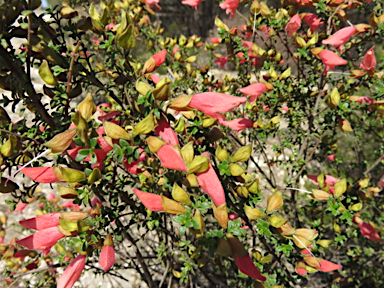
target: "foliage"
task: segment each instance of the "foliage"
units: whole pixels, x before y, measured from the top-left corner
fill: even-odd
[[[0,88],[11,92],[0,99],[1,165],[1,192],[13,196],[7,203],[12,211],[20,211],[27,205],[38,203],[37,218],[19,222],[26,229],[37,230],[27,238],[10,240],[0,246],[5,267],[1,281],[22,287],[72,287],[84,268],[128,281],[122,269],[134,269],[149,287],[161,287],[179,278],[180,287],[221,287],[383,287],[383,247],[380,235],[384,228],[382,189],[384,185],[382,170],[384,91],[378,45],[384,35],[384,5],[379,1],[302,0],[283,1],[277,9],[257,0],[250,3],[227,0],[219,4],[229,15],[245,22],[239,29],[216,17],[217,38],[203,39],[198,36],[163,37],[164,29],[155,22],[159,1],[108,1],[95,5],[54,7],[37,16],[38,2],[18,0],[1,4]],[[41,92],[31,78],[31,69],[37,69],[45,84]],[[21,169],[25,181],[15,181],[15,171],[33,158],[32,165]],[[51,183],[52,194],[42,197],[40,183]],[[4,213],[2,219],[1,242],[10,224]],[[19,104],[23,105],[18,115],[23,119],[15,123],[10,118]],[[347,18],[358,12],[363,23],[351,23]],[[235,11],[239,5],[250,9],[249,17]],[[14,47],[10,41],[18,38],[25,39],[21,48]],[[59,267],[68,267],[60,278],[54,270]],[[201,1],[183,1],[196,9]],[[50,266],[41,269],[43,259]],[[232,67],[236,72],[223,70]]]

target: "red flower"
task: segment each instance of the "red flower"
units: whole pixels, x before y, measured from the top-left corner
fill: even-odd
[[[262,93],[268,90],[267,86],[263,83],[254,83],[250,85],[240,89],[239,90],[243,95],[250,96],[250,104],[253,104]]]
[[[303,19],[308,25],[310,28],[312,32],[319,31],[319,26],[323,25],[323,22],[321,22],[322,19],[318,17],[314,14],[313,13],[309,13],[305,15]]]
[[[253,127],[253,121],[249,119],[241,118],[237,119],[236,119],[228,121],[220,121],[220,118],[219,120],[220,124],[224,126],[228,127],[237,132],[241,131],[247,128]]]
[[[349,39],[351,37],[357,32],[357,30],[354,26],[351,26],[343,28],[336,32],[327,39],[321,42],[325,45],[331,45],[335,47],[335,48],[339,48],[339,52],[341,53],[342,51],[342,47]]]
[[[155,131],[154,131],[156,136],[161,136],[162,140],[168,144],[173,147],[174,146],[179,145],[179,142],[177,136],[175,132],[169,124],[166,119],[162,117],[159,124],[155,129]]]
[[[304,257],[304,261],[310,266],[316,268],[321,271],[324,272],[329,272],[343,268],[342,267],[342,266],[320,258],[307,256],[308,257]]]
[[[230,14],[232,15],[230,16],[233,20],[237,7],[238,9],[239,1],[237,0],[226,0],[220,4],[220,8],[225,9],[226,9],[226,14]]]
[[[217,37],[214,37],[210,38],[211,41],[216,44],[220,44],[221,42],[221,38]]]
[[[185,5],[188,5],[195,9],[197,11],[198,9],[197,8],[199,4],[200,4],[202,0],[183,0],[181,3]]]
[[[295,33],[301,26],[301,22],[302,22],[300,17],[299,14],[297,14],[293,16],[288,23],[285,28],[285,31],[288,32],[288,36],[290,37],[294,35],[292,34]]]
[[[21,170],[22,173],[38,183],[54,183],[59,181],[52,167],[36,167],[28,168],[26,167]]]
[[[166,144],[167,145],[164,145],[156,152],[160,160],[162,165],[166,168],[182,171],[187,172],[187,168],[183,159],[182,158],[171,146]]]
[[[163,196],[152,193],[141,191],[137,189],[133,189],[133,191],[147,209],[156,212],[164,212],[172,214],[180,214],[185,213],[186,210],[184,206],[173,200],[167,198]]]
[[[166,58],[166,51],[164,48],[163,50],[153,55],[152,57],[155,61],[155,63],[156,69],[164,63]]]
[[[360,65],[360,68],[367,71],[371,71],[375,69],[376,63],[375,55],[373,49],[374,51],[374,46],[367,51]]]
[[[145,151],[143,149],[139,148],[140,153],[141,153],[137,161],[134,161],[129,164],[127,160],[128,159],[124,159],[123,163],[128,172],[135,175],[139,173],[139,171],[137,168],[137,164],[145,160],[146,155]]]
[[[332,154],[326,157],[326,158],[331,161],[335,161],[335,154]]]
[[[228,56],[223,56],[219,58],[214,61],[215,64],[220,66],[221,69],[223,69],[225,64],[228,62]]]
[[[360,214],[355,214],[352,220],[355,223],[359,226],[361,234],[366,238],[372,241],[377,242],[382,242],[382,240],[379,235],[373,227],[369,224],[365,222],[359,217],[357,216]]]
[[[263,276],[257,268],[253,262],[249,255],[245,255],[247,256],[239,257],[234,257],[235,259],[235,261],[240,271],[245,274],[251,277],[260,281],[266,281],[266,277]]]
[[[87,255],[78,255],[70,264],[65,270],[64,272],[57,282],[57,288],[71,288],[80,277],[85,266],[86,259]]]
[[[217,207],[221,206],[222,204],[226,203],[224,190],[220,181],[215,171],[211,165],[210,163],[207,171],[201,173],[197,173],[197,179],[199,184],[202,188],[204,192],[210,196]],[[205,152],[200,155],[210,158],[209,157],[209,152]]]
[[[338,56],[338,55],[331,51],[327,50],[322,50],[318,55],[322,61],[325,66],[326,66],[325,73],[327,73],[329,69],[334,70],[336,65],[337,66],[345,65],[349,62],[348,61]]]
[[[36,232],[30,236],[27,237],[23,239],[16,241],[16,243],[29,249],[33,249],[42,250],[49,249],[54,245],[61,239],[65,237],[62,233],[58,231],[57,227],[51,227],[46,229]]]
[[[99,264],[103,267],[104,271],[107,271],[114,265],[115,261],[115,252],[112,237],[111,235],[107,235],[106,239],[105,239],[103,247],[100,255]]]
[[[59,221],[60,213],[49,213],[51,214],[47,214],[35,217],[30,219],[19,221],[19,223],[22,227],[30,229],[38,230],[42,230],[60,225]]]

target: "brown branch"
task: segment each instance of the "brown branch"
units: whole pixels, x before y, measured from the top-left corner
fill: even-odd
[[[70,66],[68,75],[68,79],[66,91],[67,95],[68,95],[71,90],[72,86],[72,78],[74,65],[77,54],[77,52],[79,48],[82,43],[81,39],[77,44],[73,52],[72,51]]]

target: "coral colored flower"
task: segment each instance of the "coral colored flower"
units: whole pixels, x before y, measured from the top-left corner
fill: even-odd
[[[358,97],[360,96],[351,96],[349,99],[349,101],[358,102],[359,104],[363,104],[363,102],[365,102],[369,104],[370,105],[375,103],[377,101],[369,97],[364,96]]]
[[[228,121],[220,121],[220,119],[219,118],[219,123],[224,126],[228,127],[237,132],[241,131],[247,128],[249,128],[253,126],[253,121],[249,119],[241,118],[240,119],[236,119]]]
[[[367,70],[365,71],[370,71],[374,70],[377,63],[376,64],[376,60],[374,52],[374,46],[367,51],[360,65],[360,69]]]
[[[239,90],[243,95],[250,96],[250,104],[253,104],[262,93],[268,90],[267,86],[263,83],[254,83],[250,85],[240,89]]]
[[[129,164],[127,159],[124,159],[123,163],[128,172],[135,175],[139,173],[139,171],[137,167],[137,164],[145,160],[146,154],[144,150],[140,148],[139,149],[140,153],[141,153],[139,157],[136,161],[133,161]]]
[[[152,57],[155,61],[155,63],[156,69],[164,63],[166,58],[166,51],[164,48],[163,50],[153,55]]]
[[[16,241],[17,244],[28,248],[29,249],[33,249],[42,250],[49,249],[54,245],[61,239],[65,237],[62,233],[58,231],[57,227],[51,227],[46,229],[38,231],[33,234],[32,235],[20,240]]]
[[[300,17],[299,14],[297,14],[293,16],[288,23],[285,28],[285,31],[288,32],[288,36],[290,37],[294,35],[292,34],[295,33],[301,26],[301,22],[302,22]]]
[[[80,277],[85,267],[86,259],[87,255],[78,255],[70,264],[65,270],[57,282],[57,288],[69,288],[73,287],[73,286]]]
[[[150,77],[153,83],[156,85],[161,79],[160,77],[154,74],[151,74]]]
[[[48,194],[48,197],[47,197],[50,202],[53,203],[56,197],[52,192]]]
[[[183,0],[181,3],[185,5],[188,5],[195,9],[197,11],[198,9],[197,8],[199,4],[200,4],[202,0]]]
[[[281,109],[286,112],[290,111],[289,110],[289,107],[285,106],[282,106]]]
[[[51,214],[47,214],[35,217],[30,219],[19,221],[19,224],[23,227],[28,229],[41,230],[42,230],[60,225],[59,221],[60,213],[49,213]]]
[[[210,38],[211,41],[216,44],[220,44],[221,42],[221,38],[217,37],[214,37]]]
[[[335,154],[330,154],[332,155],[328,155],[326,158],[331,161],[335,161]]]
[[[179,52],[180,52],[178,45],[174,45],[172,54],[174,57],[176,53]]]
[[[172,147],[172,146],[166,144],[161,147],[156,153],[160,159],[161,163],[165,168],[177,170],[187,172],[187,168],[182,158]]]
[[[160,0],[144,0],[144,1],[150,8],[152,4],[153,5],[154,5],[158,7],[159,8],[161,7],[158,5]]]
[[[320,258],[311,257],[307,256],[309,257],[304,257],[304,261],[310,266],[316,268],[321,271],[324,272],[329,272],[343,268],[342,267],[342,266]]]
[[[203,92],[205,93],[194,94],[188,106],[198,110],[213,118],[218,118],[218,113],[230,112],[235,108],[247,101],[247,97],[238,97],[221,93],[211,92]]]
[[[80,206],[78,204],[74,204],[73,201],[67,201],[69,202],[65,202],[62,206],[65,208],[69,208],[75,210],[73,211],[77,211],[80,210]]]
[[[115,261],[115,251],[114,247],[110,245],[107,245],[103,247],[101,252],[100,255],[99,264],[103,267],[104,271],[107,271],[114,265]]]
[[[240,271],[245,274],[251,277],[260,281],[266,281],[266,277],[263,276],[257,268],[253,262],[249,255],[245,255],[247,256],[239,257],[234,257],[235,259],[235,261]]]
[[[304,262],[300,261],[299,261],[296,266],[295,269],[296,273],[297,273],[301,276],[303,276],[307,274],[307,270],[305,269],[305,265],[306,266]]]
[[[359,216],[359,214],[355,214],[352,220],[353,222],[359,226],[361,234],[366,238],[372,241],[377,242],[382,242],[382,240],[379,235],[373,227],[369,224],[363,221]]]
[[[226,0],[219,5],[221,9],[226,9],[226,14],[231,14],[231,19],[235,18],[234,17],[235,12],[239,5],[239,1],[237,0]]]
[[[29,168],[25,167],[21,171],[23,174],[35,181],[39,183],[54,183],[58,181],[59,181],[52,167],[33,167]]]
[[[220,181],[216,173],[211,164],[209,164],[209,167],[207,171],[201,173],[197,173],[197,179],[199,184],[202,188],[204,192],[210,196],[217,207],[221,206],[222,204],[226,203],[225,197],[224,190]],[[210,158],[209,157],[209,152],[205,152],[200,155]]]
[[[228,56],[223,56],[219,58],[214,61],[215,64],[220,66],[221,69],[223,69],[225,64],[228,62]]]
[[[308,25],[310,28],[312,32],[319,31],[319,26],[323,25],[323,22],[321,22],[322,19],[318,17],[314,14],[313,13],[309,13],[305,15],[303,19]]]
[[[111,30],[115,25],[113,22],[111,23],[106,25],[105,28],[107,30]]]
[[[318,55],[319,57],[322,61],[325,66],[326,66],[325,73],[327,73],[329,69],[334,70],[336,65],[337,66],[345,65],[349,62],[348,61],[338,56],[338,55],[331,51],[327,50],[322,50]]]
[[[133,191],[147,209],[148,209],[155,212],[165,212],[173,214],[180,214],[185,213],[186,210],[184,206],[173,200],[167,198],[163,196],[152,193],[141,191],[137,189],[133,189]],[[166,206],[163,205],[165,204]]]
[[[22,212],[26,207],[29,203],[23,203],[21,200],[16,206],[15,210],[12,212],[19,212],[21,214]]]
[[[158,126],[154,129],[156,130],[154,131],[156,136],[161,136],[161,139],[165,142],[173,147],[174,146],[179,145],[179,142],[177,136],[175,132],[169,124],[166,119],[162,117],[160,121]]]
[[[334,177],[329,175],[325,175],[325,181],[324,185],[326,186],[328,183],[331,186],[336,185],[334,184],[338,181],[337,178]],[[315,185],[319,185],[319,182],[317,180],[318,175],[307,175],[307,179],[308,177]]]
[[[357,32],[357,29],[353,26],[349,26],[344,28],[343,28],[336,32],[327,39],[321,42],[325,45],[331,45],[335,47],[335,48],[339,48],[339,52],[341,53],[342,51],[342,47],[349,39],[351,37]]]

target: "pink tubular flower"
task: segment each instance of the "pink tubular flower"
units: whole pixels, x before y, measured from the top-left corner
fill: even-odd
[[[285,28],[285,31],[288,32],[288,36],[290,37],[294,35],[292,34],[295,33],[301,26],[301,22],[302,22],[300,17],[299,14],[297,14],[293,16],[288,23]]]
[[[135,194],[140,200],[146,208],[152,211],[157,212],[162,212],[163,210],[161,196],[156,194],[147,192],[141,191],[137,189],[133,189],[133,191]]]
[[[87,255],[78,255],[70,264],[65,270],[64,272],[57,282],[57,288],[69,288],[73,287],[73,286],[80,277],[85,266],[86,260]]]
[[[51,214],[47,214],[35,217],[30,219],[19,221],[19,224],[23,227],[29,229],[40,230],[38,231],[42,230],[60,225],[59,221],[60,213],[49,213]]]
[[[330,154],[332,155],[328,155],[326,158],[330,161],[335,161],[335,154]]]
[[[250,85],[240,89],[239,90],[243,95],[250,96],[250,104],[253,104],[262,93],[268,90],[267,86],[263,83],[254,83]]]
[[[325,175],[325,181],[324,185],[326,186],[328,183],[331,186],[336,185],[334,184],[338,181],[337,178],[334,177],[329,175]],[[307,179],[308,177],[315,185],[319,185],[319,182],[317,180],[318,175],[307,175]]]
[[[151,74],[150,77],[153,83],[156,85],[161,79],[160,77],[154,74]]]
[[[166,51],[164,48],[163,50],[153,55],[152,57],[155,61],[155,64],[156,68],[157,68],[162,65],[165,61],[166,57]]]
[[[103,247],[100,255],[99,264],[103,267],[104,271],[107,271],[114,265],[115,261],[115,251],[113,246],[107,245]]]
[[[316,268],[321,271],[324,272],[329,272],[343,268],[342,267],[342,266],[320,258],[307,256],[308,257],[304,257],[304,261],[310,266]]]
[[[228,127],[233,130],[237,132],[241,131],[247,128],[249,128],[253,126],[253,121],[249,119],[241,118],[237,119],[236,119],[228,121],[220,121],[220,118],[219,120],[220,124],[224,126]]]
[[[54,183],[58,181],[59,181],[52,167],[33,167],[29,168],[25,167],[21,171],[23,174],[35,181],[39,183]]]
[[[226,203],[225,197],[224,190],[220,181],[211,164],[209,164],[209,167],[207,171],[201,173],[197,173],[197,179],[199,184],[202,188],[204,192],[210,196],[217,207],[221,206],[222,204]],[[200,155],[210,158],[209,152],[205,152]]]
[[[263,276],[257,268],[253,262],[249,255],[245,255],[247,256],[239,257],[234,257],[235,259],[235,261],[240,271],[245,274],[251,277],[260,281],[266,281],[266,277]]]
[[[160,0],[144,0],[145,3],[150,7],[152,6],[150,5],[154,5],[159,8],[161,7],[158,5]]]
[[[237,8],[238,8],[239,2],[238,0],[226,0],[219,5],[221,9],[226,9],[226,14],[231,14],[231,19],[233,19]]]
[[[143,149],[139,148],[140,153],[141,153],[137,161],[134,161],[129,164],[127,160],[128,159],[124,159],[123,163],[128,172],[135,175],[139,173],[139,171],[137,168],[137,164],[145,160],[146,155],[145,151]]]
[[[200,4],[202,0],[183,0],[181,3],[185,5],[188,5],[195,9],[197,11],[198,9],[197,8],[199,4]]]
[[[356,102],[360,103],[358,104],[363,104],[363,102],[369,103],[367,104],[369,105],[373,104],[377,101],[369,97],[365,96],[350,96],[349,99],[349,101]]]
[[[49,249],[54,245],[61,239],[65,237],[62,233],[58,231],[57,227],[51,227],[37,232],[23,239],[16,241],[16,243],[29,249],[33,249],[42,250]]]
[[[175,132],[164,117],[162,117],[159,124],[155,129],[155,131],[154,131],[156,136],[161,136],[163,141],[173,147],[174,146],[179,145],[179,142],[177,136]]]
[[[325,66],[326,66],[325,73],[327,73],[329,69],[334,70],[336,65],[337,66],[345,65],[349,62],[348,61],[338,56],[338,55],[331,51],[327,50],[322,50],[318,55],[319,57],[322,61]]]
[[[219,37],[214,37],[210,38],[211,41],[216,44],[220,44],[221,42],[221,38]]]
[[[219,58],[214,61],[215,64],[220,66],[221,69],[223,69],[225,64],[228,62],[228,56],[223,56]]]
[[[16,206],[15,210],[12,212],[20,212],[18,213],[22,214],[22,212],[26,207],[29,203],[23,203],[21,200]]]
[[[187,172],[187,168],[184,161],[180,155],[169,145],[166,144],[161,147],[156,153],[160,159],[161,163],[165,168],[177,170]]]
[[[323,22],[321,22],[322,19],[318,17],[314,14],[313,13],[309,13],[305,15],[303,19],[308,25],[310,28],[312,32],[319,31],[319,26],[323,25]]]
[[[81,208],[80,207],[78,204],[74,204],[73,201],[67,201],[69,202],[65,202],[62,206],[65,208],[69,208],[75,210],[73,211],[77,211]]]
[[[335,48],[339,48],[339,52],[341,53],[342,51],[342,47],[349,39],[351,37],[357,32],[357,29],[353,26],[349,26],[344,28],[343,28],[336,32],[327,39],[321,42],[325,45],[331,45],[335,47]]]
[[[374,46],[372,46],[366,53],[360,65],[360,69],[362,69],[368,71],[372,71],[374,70],[377,63],[376,64],[376,60],[374,52]]]
[[[379,235],[373,227],[369,224],[363,221],[359,216],[359,214],[355,214],[352,220],[353,222],[359,226],[361,234],[366,238],[372,241],[377,242],[382,242],[382,240]]]
[[[205,93],[194,94],[188,106],[198,110],[213,118],[217,118],[219,117],[218,113],[230,112],[235,108],[247,101],[247,97],[238,97],[225,94],[221,93],[211,92],[203,92]]]

